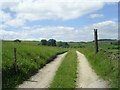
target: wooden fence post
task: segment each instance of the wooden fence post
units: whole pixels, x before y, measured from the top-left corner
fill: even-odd
[[[17,61],[16,52],[16,48],[14,48],[14,68],[16,74],[17,72]]]
[[[95,53],[99,52],[98,51],[98,40],[97,29],[94,29],[94,33],[95,43]]]

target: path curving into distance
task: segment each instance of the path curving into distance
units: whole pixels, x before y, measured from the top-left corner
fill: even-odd
[[[78,58],[78,67],[77,71],[78,69],[77,82],[77,88],[110,88],[108,84],[109,83],[105,81],[98,76],[97,75],[91,67],[88,61],[85,56],[78,51],[76,51]]]
[[[44,67],[38,71],[38,73],[30,78],[28,81],[24,81],[23,84],[20,85],[16,88],[48,88],[54,77],[57,70],[64,58],[67,53],[66,51],[66,53],[59,55],[58,55],[56,59],[55,59]]]

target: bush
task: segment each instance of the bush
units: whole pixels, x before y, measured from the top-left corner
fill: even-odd
[[[41,44],[43,45],[47,45],[47,40],[43,39],[42,41],[41,39]]]
[[[48,46],[56,46],[56,40],[52,39],[49,39],[47,43]]]
[[[69,48],[69,44],[66,42],[58,42],[57,45],[58,47]]]
[[[15,40],[13,41],[15,42],[21,42],[21,40],[17,39]]]

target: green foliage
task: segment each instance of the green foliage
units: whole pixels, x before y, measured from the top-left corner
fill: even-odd
[[[49,39],[48,42],[48,46],[56,46],[56,40],[52,39]]]
[[[47,63],[48,63],[54,59],[52,58],[55,58],[57,54],[62,53],[66,51],[66,49],[54,47],[46,46],[38,46],[37,43],[39,42],[27,42],[29,41],[25,42],[26,41],[19,43],[18,43],[7,41],[3,41],[2,48],[2,70],[3,78],[2,76],[3,82],[2,81],[3,88],[12,88],[17,87],[15,86],[21,83],[25,80],[27,79],[34,74]],[[17,48],[17,63],[18,71],[16,75],[14,72],[14,66],[13,68],[14,59],[13,54],[14,56],[13,49],[16,48]]]
[[[99,39],[99,41],[115,41],[117,39]]]
[[[43,39],[42,41],[41,39],[41,44],[43,45],[47,45],[47,40]]]
[[[58,42],[57,45],[58,47],[69,48],[69,44],[66,42]]]
[[[40,41],[42,42],[37,45],[51,46],[56,46],[56,40],[52,39],[49,39],[48,41],[44,39]]]
[[[2,41],[0,39],[0,71],[2,67]]]
[[[53,81],[50,86],[50,88],[75,88],[76,84],[75,86],[76,82],[75,84],[76,80],[77,75],[76,77],[77,63],[77,56],[75,50],[70,50],[64,59],[62,63],[58,69],[55,76]]]
[[[69,43],[69,47],[74,48],[83,48],[85,43],[86,42],[69,42],[68,45]]]
[[[21,42],[21,40],[17,39],[15,40],[13,41],[15,42]]]

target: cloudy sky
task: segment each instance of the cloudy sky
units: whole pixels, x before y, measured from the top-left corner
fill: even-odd
[[[95,27],[96,29],[97,27],[99,35],[99,39],[117,39],[118,37],[118,24],[117,26],[118,18],[118,1],[120,0],[0,0],[0,39],[11,40],[17,39],[28,40],[35,40],[48,39],[52,38],[57,40],[58,41],[90,41],[94,39],[93,35],[93,31]]]

